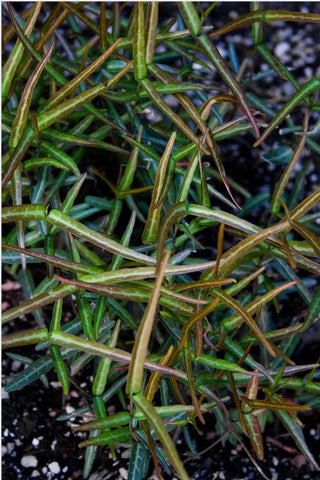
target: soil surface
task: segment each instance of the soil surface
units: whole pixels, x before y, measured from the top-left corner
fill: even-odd
[[[73,431],[71,427],[79,422],[74,417],[66,421],[57,421],[59,416],[73,411],[84,403],[85,399],[77,388],[72,388],[69,395],[64,399],[59,384],[53,375],[47,375],[50,383],[48,389],[39,381],[19,391],[8,394],[4,393],[3,403],[2,476],[3,480],[28,480],[32,478],[40,480],[56,479],[63,480],[81,480],[84,457],[84,450],[78,448],[78,443],[85,438],[86,434]],[[214,432],[208,424],[204,429],[202,437],[197,437],[198,452],[190,459],[186,460],[185,465],[192,480],[200,479],[205,480],[260,480],[262,477],[241,447],[234,447],[229,444],[222,447],[221,443],[217,443]],[[297,480],[320,479],[320,473],[312,471],[290,437],[284,433],[276,422],[265,436],[265,460],[258,463],[269,480]],[[107,448],[99,447],[89,480],[125,480],[128,468],[127,451],[123,449],[117,449],[117,460],[113,462]],[[320,412],[300,417],[304,423],[304,433],[307,443],[317,462],[320,463]],[[4,358],[3,372],[7,380],[22,367],[17,362]],[[80,387],[85,391],[88,383],[84,380]],[[164,475],[165,480],[174,479],[173,475]],[[150,470],[150,478],[156,479]],[[24,349],[23,354],[28,354]]]

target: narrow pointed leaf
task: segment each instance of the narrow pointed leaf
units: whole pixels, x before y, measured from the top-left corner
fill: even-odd
[[[51,256],[39,251],[35,251],[18,247],[12,245],[2,244],[2,248],[11,250],[22,253],[26,255],[40,260],[50,265],[67,270],[71,272],[87,275],[90,273],[95,275],[104,271],[101,268],[68,260],[54,256]]]
[[[38,157],[28,160],[23,163],[23,170],[26,171],[31,170],[29,169],[40,168],[46,166],[50,166],[68,171],[70,171],[69,167],[67,166],[55,159],[50,157]]]
[[[221,56],[218,50],[215,46],[209,39],[206,35],[202,35],[199,37],[199,41],[205,53],[213,64],[223,79],[227,84],[231,90],[238,100],[249,121],[251,124],[258,139],[260,135],[259,129],[240,85],[236,79],[232,74]]]
[[[97,446],[112,445],[116,443],[124,443],[129,441],[133,439],[133,436],[131,432],[129,427],[124,427],[115,429],[111,431],[103,432],[103,433],[95,437],[90,438],[79,443],[80,448],[92,446]]]
[[[244,320],[260,341],[264,346],[271,356],[275,357],[276,355],[270,343],[263,334],[259,327],[258,327],[256,323],[248,313],[246,309],[242,307],[239,303],[220,288],[214,287],[212,290],[212,294],[215,295],[227,305],[232,308],[241,315]]]
[[[31,312],[46,305],[50,304],[54,302],[59,298],[63,298],[68,295],[75,292],[79,287],[72,285],[60,285],[49,292],[43,293],[27,301],[16,307],[14,307],[4,313],[2,317],[2,323],[4,323],[14,319]]]
[[[50,333],[49,342],[53,344],[71,348],[99,356],[110,358],[115,361],[126,364],[131,362],[132,357],[130,353],[124,351],[117,348],[108,347],[98,342],[84,339],[77,337],[77,336],[55,331]],[[168,367],[166,367],[146,359],[145,362],[145,367],[149,369],[177,376],[181,378],[186,378],[186,375],[181,371]]]
[[[310,451],[308,445],[307,445],[301,428],[288,412],[277,410],[279,411],[275,411],[276,414],[280,419],[289,433],[290,433],[296,444],[301,451],[305,456],[310,464],[318,472],[320,468]]]
[[[160,216],[162,204],[160,200],[163,191],[168,170],[168,166],[170,159],[171,152],[176,138],[176,132],[173,132],[170,137],[169,141],[159,163],[152,194],[151,202],[147,219],[144,230],[142,236],[143,241],[147,243],[153,243],[157,240],[159,226],[160,222]]]
[[[61,212],[54,209],[50,211],[47,217],[47,221],[51,224],[62,229],[62,230],[67,231],[78,237],[113,253],[135,261],[140,261],[141,263],[152,264],[156,263],[155,259],[152,258],[123,246],[117,242],[116,242],[97,232],[92,230],[84,225]]]
[[[243,416],[247,431],[252,446],[256,453],[259,460],[264,460],[264,452],[262,434],[260,425],[258,420],[256,416],[252,414],[248,413]]]
[[[256,312],[267,303],[273,299],[274,297],[278,295],[283,291],[289,288],[298,283],[298,281],[293,281],[282,285],[268,292],[262,296],[254,300],[245,306],[247,312],[251,315]],[[237,314],[230,317],[223,319],[222,322],[223,328],[229,331],[233,329],[241,323],[241,315]]]
[[[150,298],[136,335],[134,346],[132,352],[132,363],[130,364],[126,389],[128,393],[132,394],[140,392],[142,385],[144,364],[147,353],[148,346],[151,334],[160,295],[161,286],[165,275],[165,269],[169,259],[170,253],[168,250],[163,260],[158,269],[157,276],[154,287],[151,293]]]
[[[9,94],[10,88],[14,78],[17,68],[18,68],[23,55],[24,49],[23,42],[22,44],[19,38],[16,43],[12,49],[9,57],[2,70],[2,99],[6,100]],[[36,2],[33,7],[31,11],[25,27],[24,33],[27,38],[30,37],[31,34],[41,10],[42,6],[42,2]],[[8,11],[11,18],[15,18],[14,17],[10,3],[8,5]]]
[[[146,58],[145,33],[144,8],[144,2],[136,2],[135,6],[134,17],[134,23],[133,46],[133,64],[135,80],[140,81],[147,77]]]
[[[169,458],[171,463],[175,469],[178,475],[181,480],[189,480],[189,477],[181,461],[178,453],[175,447],[171,438],[152,404],[140,393],[133,395],[132,399],[138,408],[146,417],[148,421],[154,429],[156,434],[161,442]]]
[[[189,29],[191,34],[196,37],[199,33],[200,32],[201,24],[199,16],[192,2],[180,2],[179,4],[179,8],[185,21],[187,26]]]
[[[320,314],[320,287],[318,287],[315,292],[313,296],[310,304],[308,309],[306,318],[301,329],[301,332],[305,332],[313,323],[319,316]]]
[[[46,111],[53,108],[63,102],[74,89],[76,88],[101,66],[117,47],[121,40],[121,38],[119,38],[99,57],[87,67],[72,80],[59,90],[54,96],[50,98],[46,104],[45,108],[41,108],[41,112]]]
[[[48,341],[49,337],[48,329],[44,328],[42,329],[30,330],[18,333],[15,333],[4,336],[2,340],[2,348],[6,349],[7,348],[11,348],[17,346],[34,344],[46,341]]]
[[[159,2],[156,1],[148,3],[147,13],[146,26],[145,31],[146,29],[146,65],[151,64],[153,61],[156,39],[157,32],[158,18]]]
[[[317,77],[313,77],[295,93],[292,97],[281,109],[274,117],[262,134],[260,138],[255,142],[254,147],[256,147],[262,143],[269,135],[289,114],[304,98],[315,90],[320,88],[320,81]]]
[[[27,122],[28,114],[30,109],[33,93],[41,75],[46,64],[49,60],[51,56],[55,43],[53,39],[48,51],[41,62],[40,62],[29,79],[22,94],[19,105],[18,109],[17,114],[13,123],[11,133],[9,140],[9,145],[11,153],[17,145],[21,137]]]
[[[221,35],[250,24],[257,22],[267,22],[288,21],[315,22],[320,23],[320,16],[316,14],[311,13],[299,12],[280,10],[266,10],[258,9],[246,14],[241,16],[229,23],[211,33],[210,36],[215,37]]]
[[[226,360],[218,358],[202,353],[202,354],[196,357],[194,357],[194,361],[207,366],[213,369],[217,370],[242,373],[246,372],[247,371],[235,363],[230,362]]]
[[[46,209],[42,204],[36,205],[29,204],[25,204],[11,207],[3,207],[2,212],[2,220],[4,223],[18,221],[28,221],[30,220],[37,221],[46,220]]]

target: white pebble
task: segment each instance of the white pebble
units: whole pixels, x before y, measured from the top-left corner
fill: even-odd
[[[279,464],[279,459],[278,458],[274,456],[272,459],[273,463],[274,466],[278,466]]]
[[[38,463],[38,459],[33,455],[27,455],[21,458],[21,465],[26,468],[33,468],[37,467]]]
[[[290,50],[290,45],[288,42],[284,41],[277,44],[274,50],[275,55],[280,58],[287,52]]]
[[[2,393],[2,400],[7,400],[11,397],[9,397],[9,393],[4,390],[6,389],[2,388],[1,393],[2,391],[1,395]]]
[[[124,468],[120,468],[119,470],[120,478],[126,480],[128,477],[128,471]]]
[[[41,474],[38,470],[34,470],[31,475],[31,478],[35,478],[40,476]]]
[[[32,443],[32,445],[36,447],[37,446],[38,446],[40,442],[38,438],[33,438]]]
[[[7,453],[9,454],[14,451],[15,447],[15,443],[13,442],[8,442],[7,445]]]
[[[22,364],[23,363],[17,360],[14,360],[12,363],[11,368],[13,372],[17,372],[20,368]]]
[[[52,462],[48,465],[49,469],[52,473],[56,474],[60,473],[61,470],[59,464],[55,461]]]
[[[54,451],[58,442],[56,441],[58,440],[54,440],[51,445],[51,450]]]

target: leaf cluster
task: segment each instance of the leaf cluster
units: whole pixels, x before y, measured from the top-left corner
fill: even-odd
[[[191,456],[197,452],[196,438],[209,420],[222,440],[240,444],[247,450],[243,438],[248,437],[254,453],[247,452],[261,474],[266,478],[257,461],[264,459],[263,438],[266,422],[278,417],[314,470],[320,470],[306,443],[297,412],[319,407],[319,363],[296,365],[292,357],[306,330],[319,328],[320,290],[316,288],[320,247],[317,204],[320,198],[320,188],[304,193],[304,181],[314,157],[319,155],[318,126],[311,126],[319,110],[319,77],[302,84],[271,50],[266,41],[265,25],[277,21],[320,22],[319,14],[264,10],[254,1],[248,13],[216,30],[210,25],[215,3],[205,10],[202,3],[180,2],[175,17],[164,22],[158,18],[165,5],[157,2],[115,3],[34,2],[18,12],[10,2],[4,8],[5,19],[2,93],[3,109],[3,262],[6,275],[21,282],[26,300],[3,313],[3,349],[35,344],[35,355],[32,359],[13,352],[7,354],[24,362],[27,367],[5,386],[8,393],[40,380],[46,384],[48,372],[54,371],[66,396],[72,381],[90,367],[93,377],[88,406],[77,409],[77,418],[91,419],[74,428],[90,434],[79,446],[86,449],[84,479],[90,475],[97,446],[107,445],[115,458],[118,445],[126,446],[131,452],[128,479],[145,479],[151,458],[159,477],[174,470],[180,479],[190,478],[176,444],[182,437]],[[233,179],[226,173],[223,145],[237,146],[244,140],[280,173],[271,193],[251,191],[240,183],[245,171]],[[243,27],[252,31],[251,68],[229,40],[229,59],[225,61],[216,45],[217,37]],[[260,78],[269,75],[294,87],[295,93],[286,101],[257,93]],[[295,295],[304,304],[298,316],[281,323],[281,306]],[[310,158],[298,173],[295,167],[307,151]],[[267,63],[270,70],[261,73],[257,57]],[[110,401],[119,407],[113,415],[106,414]]]

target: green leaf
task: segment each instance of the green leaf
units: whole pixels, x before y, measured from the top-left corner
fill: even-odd
[[[269,163],[274,165],[279,166],[287,164],[291,158],[293,153],[293,151],[290,147],[284,146],[283,146],[276,148],[268,153],[264,153],[261,157]]]
[[[9,140],[9,145],[11,153],[15,149],[22,135],[26,125],[29,112],[31,104],[32,98],[33,93],[40,76],[46,64],[49,60],[51,56],[55,43],[54,38],[46,54],[43,59],[36,68],[30,77],[28,81],[22,94],[16,116],[12,126],[11,134]]]
[[[197,36],[200,32],[201,24],[199,16],[192,2],[179,2],[178,5],[184,19],[188,28],[189,28],[190,32],[193,36]]]
[[[116,443],[124,443],[133,440],[133,436],[131,432],[129,427],[121,427],[123,428],[114,429],[110,431],[105,432],[95,437],[90,438],[84,441],[79,444],[79,448],[91,446],[99,446],[112,445]]]
[[[306,318],[301,328],[301,332],[305,332],[313,323],[318,317],[319,319],[320,311],[320,287],[318,287],[313,295],[311,302],[308,309]]]
[[[116,48],[120,42],[122,38],[119,38],[99,57],[87,67],[72,80],[55,93],[52,97],[50,97],[44,108],[41,108],[41,112],[46,111],[50,108],[51,109],[57,105],[61,103],[83,82],[103,64]]]
[[[152,426],[154,428],[155,432],[162,444],[172,465],[176,471],[178,475],[181,480],[189,480],[189,477],[182,463],[178,453],[170,436],[152,404],[147,400],[145,396],[140,393],[133,395],[132,399],[138,408],[146,417],[148,421]]]
[[[247,413],[243,415],[244,420],[248,435],[250,439],[251,444],[255,451],[259,460],[264,460],[264,453],[263,442],[260,424],[257,418],[254,414]]]
[[[6,385],[5,390],[8,392],[12,392],[20,389],[28,385],[37,380],[52,369],[53,365],[52,359],[48,356],[43,356],[34,361],[29,365],[23,371],[19,373]]]
[[[23,167],[24,171],[26,171],[35,168],[40,168],[44,166],[51,166],[68,171],[70,170],[68,166],[67,166],[55,159],[50,157],[38,157],[28,160],[23,163]]]
[[[72,285],[59,285],[53,289],[49,292],[43,293],[17,306],[12,308],[4,313],[2,317],[2,322],[4,323],[31,312],[46,305],[50,304],[54,302],[59,298],[63,298],[68,295],[75,292],[79,288]]]
[[[320,88],[320,81],[317,77],[313,77],[300,88],[292,97],[281,109],[274,117],[259,139],[255,142],[254,147],[256,147],[262,143],[269,135],[289,114],[293,108],[297,106],[303,99],[315,90]]]
[[[47,221],[51,224],[78,237],[113,253],[135,261],[140,261],[147,264],[154,264],[157,262],[152,258],[123,246],[107,237],[83,225],[79,222],[64,214],[64,213],[53,208],[47,216]]]
[[[301,451],[303,453],[310,464],[316,471],[320,471],[320,468],[310,451],[306,442],[301,428],[288,412],[277,410],[275,412],[282,422],[287,430],[291,435],[296,444]]]
[[[158,301],[161,293],[161,286],[164,278],[166,265],[167,265],[170,255],[170,251],[167,251],[163,260],[158,269],[157,276],[150,298],[136,335],[134,346],[132,352],[132,361],[130,364],[128,374],[128,380],[126,390],[129,394],[137,393],[141,390],[143,378],[143,370],[149,342],[158,305]]]
[[[154,243],[157,239],[160,220],[160,216],[162,207],[163,193],[164,188],[169,169],[170,156],[173,148],[176,137],[176,132],[172,132],[168,143],[159,163],[157,172],[153,188],[153,192],[147,219],[142,236],[143,241],[147,243]]]
[[[145,34],[144,6],[144,2],[136,2],[134,9],[134,22],[133,45],[133,64],[135,80],[139,82],[147,77],[146,57]]]
[[[202,353],[202,354],[196,357],[193,354],[193,360],[198,363],[205,365],[213,369],[217,370],[233,372],[244,373],[244,372],[248,373],[247,371],[235,363],[230,362],[226,360],[218,358]]]
[[[128,480],[143,480],[147,473],[149,465],[149,461],[150,455],[147,449],[140,443],[135,442],[131,452],[128,473]]]
[[[9,57],[2,69],[2,99],[6,100],[8,96],[10,91],[11,85],[15,77],[15,73],[18,68],[24,52],[24,46],[20,39],[18,38],[15,45],[12,49]],[[39,16],[42,5],[41,3],[35,3],[33,8],[31,11],[25,27],[24,32],[27,38],[30,36]],[[13,12],[10,4],[8,4],[8,9],[11,19],[14,18]]]
[[[2,207],[2,220],[4,223],[17,221],[21,220],[22,221],[28,221],[30,220],[37,221],[46,220],[46,207],[40,204],[38,205],[31,205],[33,204],[28,205],[24,204],[25,205],[20,205],[12,207]]]
[[[126,364],[131,363],[131,354],[120,349],[108,347],[98,342],[84,339],[77,336],[55,331],[50,333],[49,341],[53,344],[71,348],[95,355],[110,358],[115,361]],[[151,370],[160,371],[160,372],[175,375],[181,378],[186,378],[185,374],[179,370],[168,367],[166,367],[146,359],[145,362],[145,367]]]
[[[41,342],[47,341],[49,338],[48,329],[44,328],[42,329],[28,330],[23,332],[10,334],[3,337],[2,344],[2,348],[11,348],[16,346],[25,345],[29,345]]]
[[[48,255],[40,251],[35,251],[18,247],[11,245],[6,244],[2,244],[2,248],[11,250],[25,254],[27,256],[35,258],[43,262],[58,268],[61,268],[70,272],[82,274],[86,276],[89,275],[89,272],[95,275],[104,272],[102,268],[91,266],[90,265],[71,261],[55,256]]]
[[[252,23],[259,22],[293,21],[310,22],[320,22],[320,16],[316,14],[310,13],[299,12],[279,10],[266,10],[258,9],[246,14],[241,16],[229,23],[211,33],[210,36],[215,37],[224,34]]]

